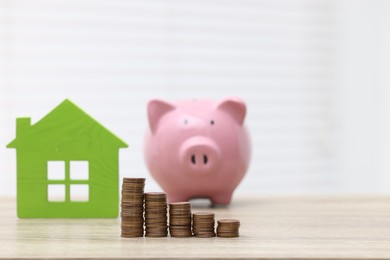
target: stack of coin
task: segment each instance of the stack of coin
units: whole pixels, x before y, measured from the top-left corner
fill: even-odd
[[[222,220],[218,220],[217,235],[219,237],[239,237],[239,228],[240,224],[239,220],[231,219],[220,219]]]
[[[206,238],[211,237],[215,237],[215,217],[214,213],[203,212],[193,213],[193,232],[194,236],[199,237]]]
[[[143,214],[144,210],[144,194],[145,178],[123,178],[122,192],[121,209],[121,237],[142,237],[144,233],[144,218]]]
[[[168,232],[167,231],[167,203],[166,194],[158,192],[152,192],[148,193],[145,193],[145,237],[166,237]]]
[[[191,225],[191,204],[188,202],[178,202],[176,203],[170,203],[169,206],[169,227],[170,235],[173,237],[190,237],[192,236]]]

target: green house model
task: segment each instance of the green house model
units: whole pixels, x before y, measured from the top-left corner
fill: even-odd
[[[119,148],[124,148],[128,145],[117,137],[70,101],[65,100],[51,112],[32,126],[30,118],[17,118],[16,125],[16,138],[6,147],[16,148],[17,154],[17,215],[21,218],[113,218],[118,216],[119,206]]]

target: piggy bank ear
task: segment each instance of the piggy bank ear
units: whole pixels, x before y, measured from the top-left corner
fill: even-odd
[[[149,123],[152,133],[156,133],[155,132],[158,126],[160,119],[167,113],[175,109],[175,106],[164,101],[160,100],[150,100],[147,107],[148,119]]]
[[[222,101],[217,105],[217,109],[223,111],[231,116],[239,125],[243,125],[246,114],[246,107],[245,103],[241,100],[236,98],[230,98]]]

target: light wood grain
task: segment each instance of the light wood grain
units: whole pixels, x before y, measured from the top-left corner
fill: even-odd
[[[256,258],[273,259],[290,258],[327,259],[331,258],[368,259],[390,259],[390,197],[360,197],[243,197],[235,198],[234,202],[229,208],[216,208],[210,209],[202,204],[195,205],[193,211],[211,210],[216,213],[216,218],[238,218],[241,222],[240,237],[231,239],[223,238],[146,238],[126,239],[120,238],[120,219],[16,219],[15,202],[11,199],[0,199],[1,220],[0,225],[0,257],[7,258],[137,258],[153,259],[174,258],[233,258],[242,259]]]

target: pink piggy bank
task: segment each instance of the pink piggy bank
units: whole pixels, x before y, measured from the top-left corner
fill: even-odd
[[[232,98],[216,102],[208,100],[194,100],[171,103],[160,100],[153,100],[149,102],[147,109],[150,128],[147,132],[145,140],[145,156],[147,165],[152,175],[166,193],[170,202],[185,201],[194,198],[208,198],[215,204],[229,204],[234,191],[245,175],[250,161],[250,142],[248,133],[244,126],[244,121],[246,114],[246,106],[241,100]]]

